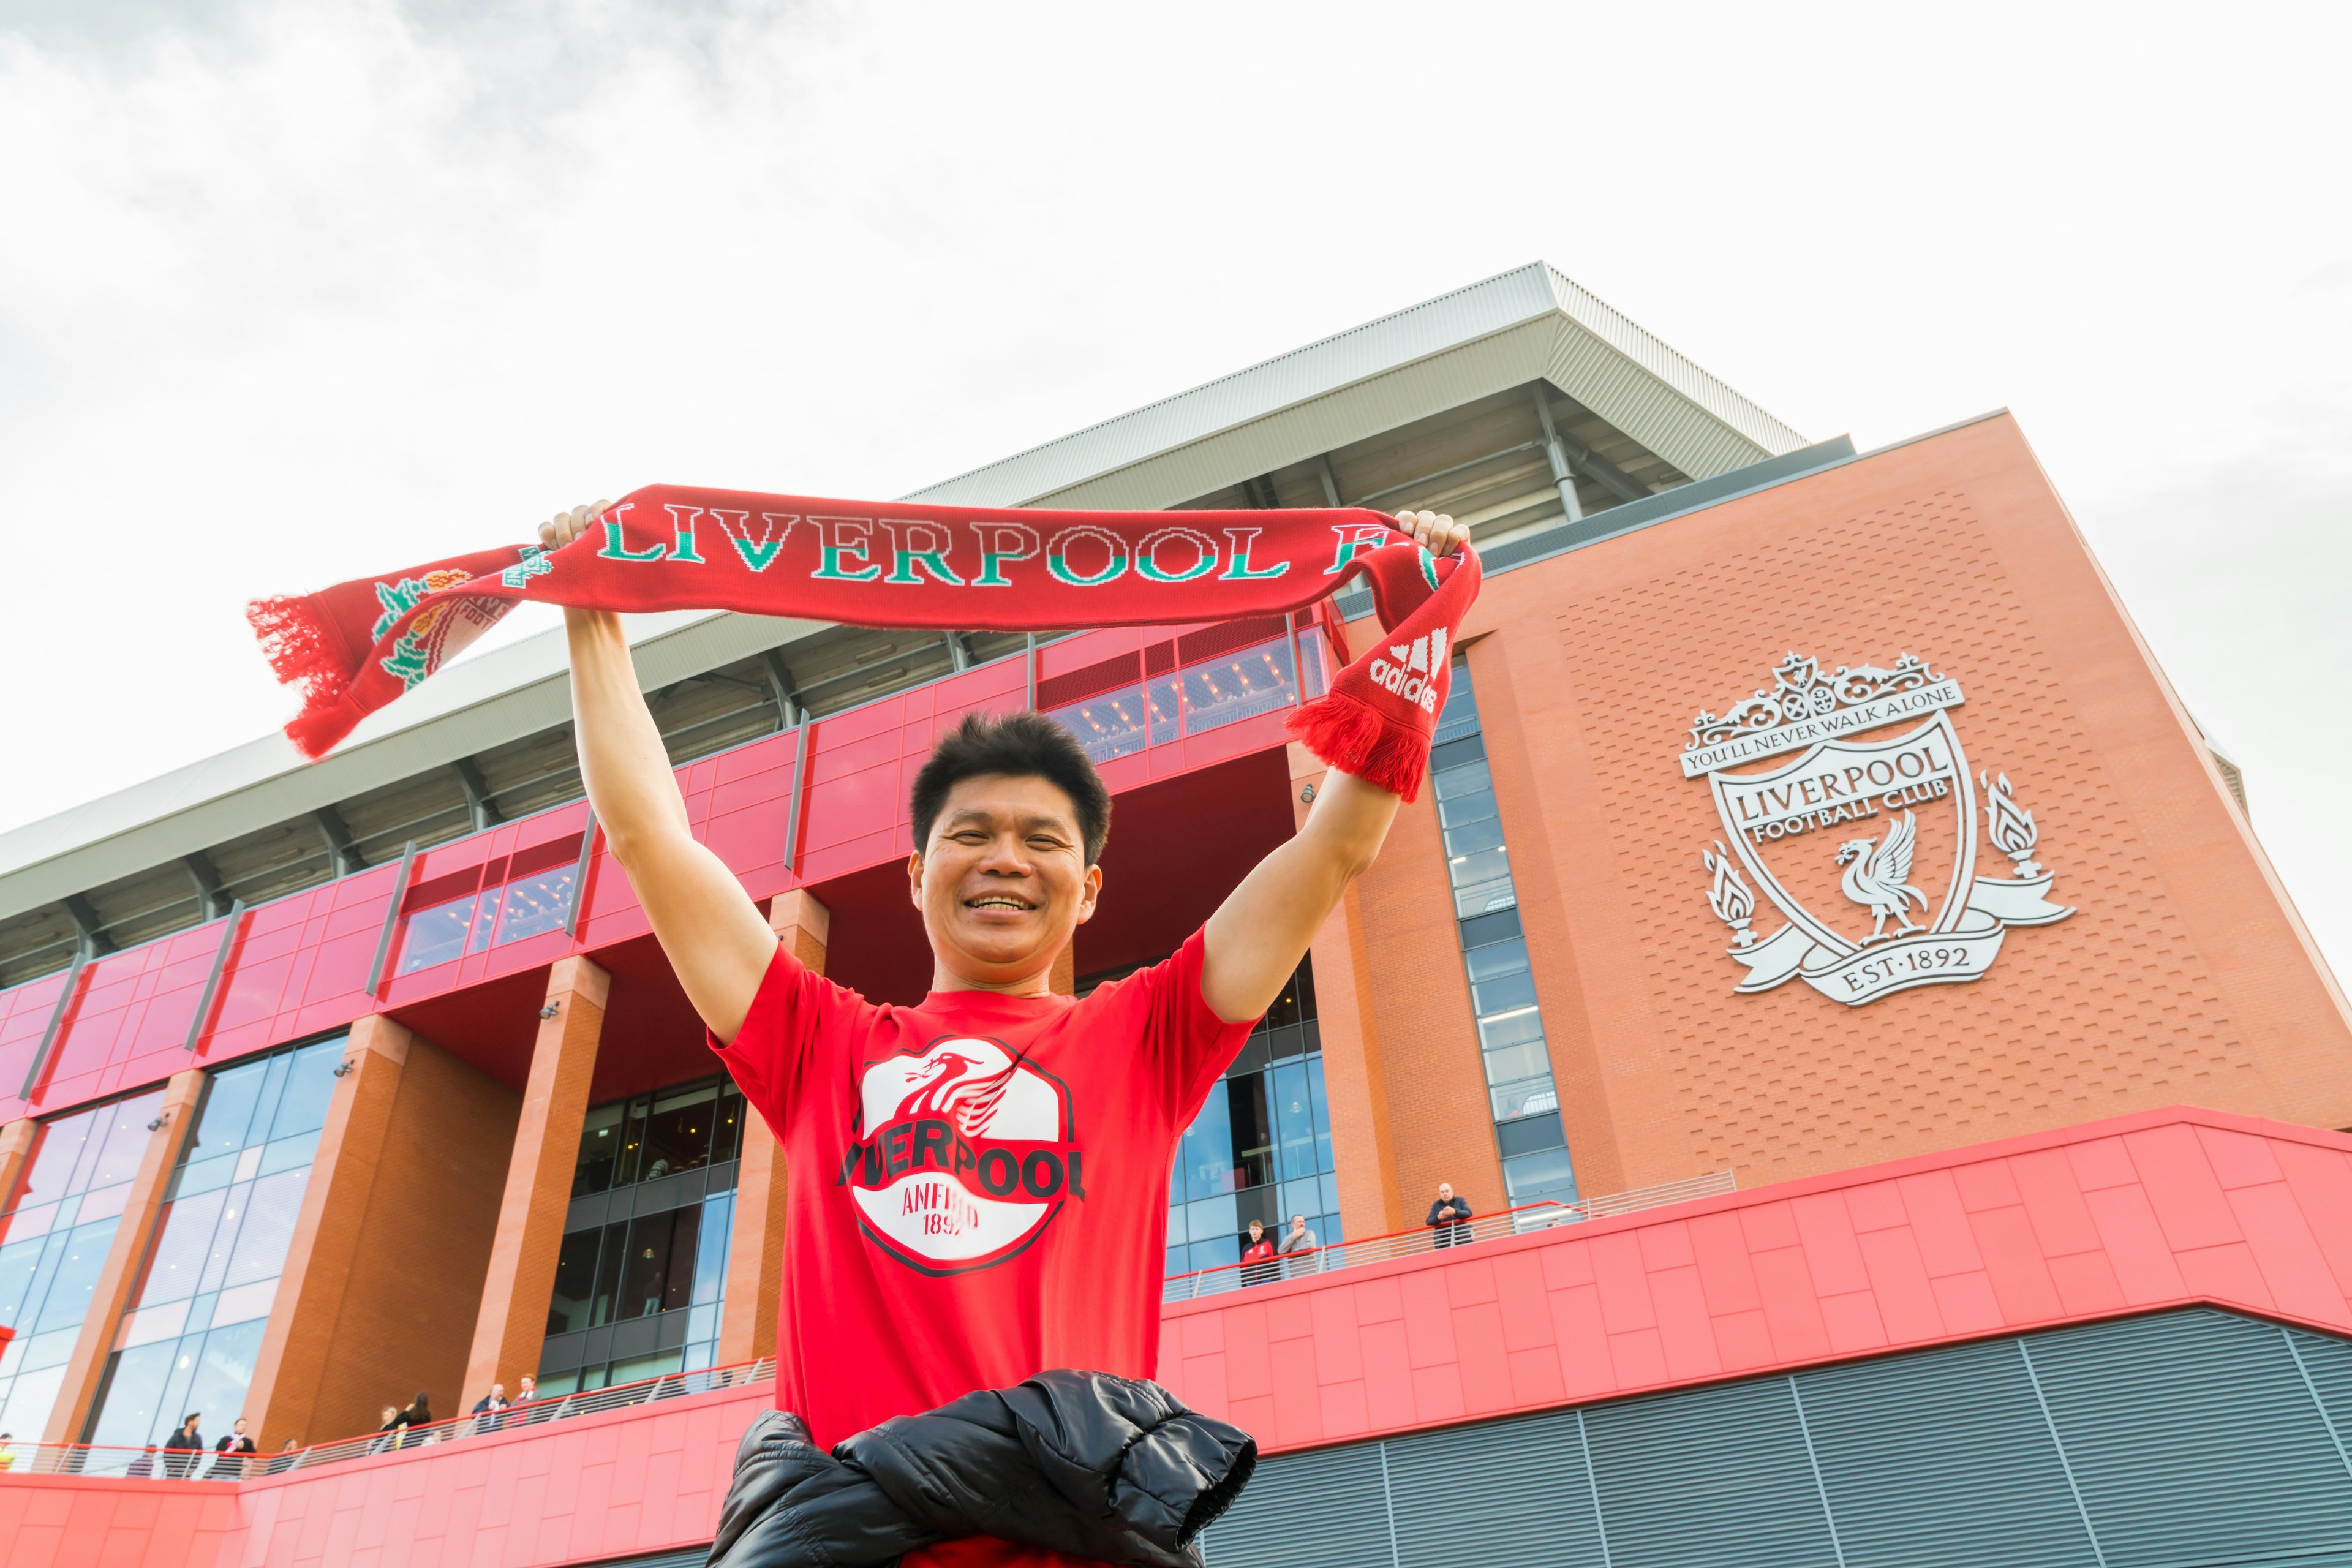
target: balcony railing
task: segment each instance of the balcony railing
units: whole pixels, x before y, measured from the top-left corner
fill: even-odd
[[[1467,1222],[1444,1226],[1423,1226],[1351,1242],[1338,1243],[1256,1263],[1236,1263],[1166,1278],[1162,1303],[1195,1300],[1259,1285],[1303,1278],[1521,1235],[1534,1231],[1735,1192],[1734,1172],[1723,1171],[1676,1182],[1566,1203],[1543,1202],[1475,1216]]]
[[[285,1453],[236,1457],[212,1451],[74,1444],[0,1444],[0,1471],[17,1474],[46,1474],[177,1480],[235,1480],[261,1478],[527,1428],[637,1405],[759,1383],[774,1376],[775,1361],[771,1359],[666,1375],[641,1382],[535,1400],[497,1414],[469,1415],[388,1433],[373,1433]]]

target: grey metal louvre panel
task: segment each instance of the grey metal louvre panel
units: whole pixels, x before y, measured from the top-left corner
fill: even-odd
[[[2095,1568],[2098,1562],[2015,1342],[2000,1341],[1817,1370],[1797,1377],[1815,1457],[1830,1500],[1846,1568],[1942,1568],[1961,1563],[1999,1563],[2018,1568]]]
[[[1611,1568],[1834,1568],[1837,1559],[1787,1379],[1777,1378],[1643,1398],[1586,1410],[1586,1431],[1602,1509]]]
[[[2024,1342],[2108,1568],[2186,1568],[2189,1565],[2305,1563],[2352,1551],[2352,1479],[2283,1338],[2276,1327],[2215,1311],[2200,1310],[2046,1332]]]
[[[1203,1534],[1204,1557],[1212,1568],[1396,1568],[1389,1537],[1380,1444],[1373,1443],[1266,1458],[1233,1508]]]
[[[2322,1407],[2338,1447],[2352,1455],[2352,1342],[2282,1328],[2278,1331],[2287,1341]]]
[[[1575,1413],[1571,1411],[1465,1428],[1429,1433],[1387,1441],[1389,1486],[1400,1568],[1486,1568],[1498,1563],[1535,1568],[1607,1568]]]

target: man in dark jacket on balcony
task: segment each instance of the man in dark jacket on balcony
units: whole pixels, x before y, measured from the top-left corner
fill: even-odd
[[[1449,1184],[1442,1183],[1424,1223],[1433,1229],[1433,1246],[1440,1248],[1466,1244],[1473,1239],[1471,1226],[1467,1222],[1473,1217],[1471,1206],[1466,1200],[1456,1195]]]
[[[193,1476],[200,1461],[200,1455],[206,1446],[198,1427],[200,1413],[190,1413],[165,1443],[165,1475],[173,1479]]]

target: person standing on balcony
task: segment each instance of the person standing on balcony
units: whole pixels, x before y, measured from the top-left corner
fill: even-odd
[[[256,1454],[257,1449],[255,1440],[247,1431],[247,1421],[240,1416],[234,1424],[232,1434],[223,1436],[215,1446],[216,1457],[208,1474],[214,1479],[240,1479],[247,1471],[247,1457]]]
[[[494,1383],[489,1391],[473,1408],[475,1434],[494,1432],[499,1429],[501,1414],[511,1407],[503,1384]]]
[[[169,1479],[184,1479],[194,1476],[205,1445],[198,1427],[201,1413],[190,1413],[166,1442],[164,1458],[165,1474]]]
[[[1433,1229],[1433,1246],[1440,1248],[1467,1244],[1474,1238],[1468,1221],[1473,1217],[1471,1206],[1466,1200],[1456,1195],[1449,1184],[1441,1183],[1424,1224]]]
[[[272,1456],[268,1462],[266,1473],[271,1475],[279,1474],[293,1468],[300,1462],[301,1446],[299,1437],[289,1437],[277,1454]]]
[[[1307,1226],[1304,1214],[1291,1215],[1289,1227],[1276,1248],[1282,1258],[1285,1278],[1298,1278],[1319,1271],[1320,1261],[1317,1234]]]
[[[1106,892],[1100,857],[1110,826],[1110,795],[1072,735],[1041,715],[969,716],[941,734],[912,782],[907,889],[930,945],[930,993],[916,1006],[878,1005],[801,965],[722,859],[698,837],[615,614],[566,608],[575,740],[594,817],[719,1056],[778,1140],[789,1166],[817,1177],[790,1184],[783,1262],[785,1298],[825,1304],[791,1314],[778,1348],[778,1398],[825,1448],[877,1424],[1059,1367],[1150,1378],[1156,1369],[1168,1171],[1178,1140],[1349,886],[1377,857],[1400,803],[1393,794],[1334,768],[1320,782],[1304,826],[1254,868],[1171,958],[1074,1000],[1053,991],[1054,968]],[[1045,1563],[1043,1554],[980,1536],[908,1554],[905,1568]],[[1468,531],[1445,515],[1400,513],[1397,526],[1436,557],[1460,551]],[[551,552],[599,527],[604,502],[560,514],[539,531]]]
[[[1253,1218],[1248,1222],[1246,1244],[1241,1255],[1241,1283],[1245,1288],[1271,1281],[1279,1277],[1279,1270],[1275,1242],[1265,1233],[1263,1222]]]

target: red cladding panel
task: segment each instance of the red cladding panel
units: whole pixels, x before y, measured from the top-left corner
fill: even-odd
[[[1315,1380],[1315,1437],[1288,1416],[1258,1436],[1269,1450],[1606,1397],[2133,1311],[2208,1303],[2352,1334],[2352,1137],[2179,1108],[1484,1245],[1467,1253],[1432,1253],[1166,1308],[1184,1353],[1161,1369],[1180,1394],[1213,1412],[1243,1409],[1233,1386],[1262,1387],[1259,1341],[1219,1350],[1217,1323],[1269,1323],[1296,1301],[1312,1324],[1312,1352],[1275,1356],[1275,1382]],[[2128,1149],[2131,1180],[2116,1184],[2115,1153]]]

